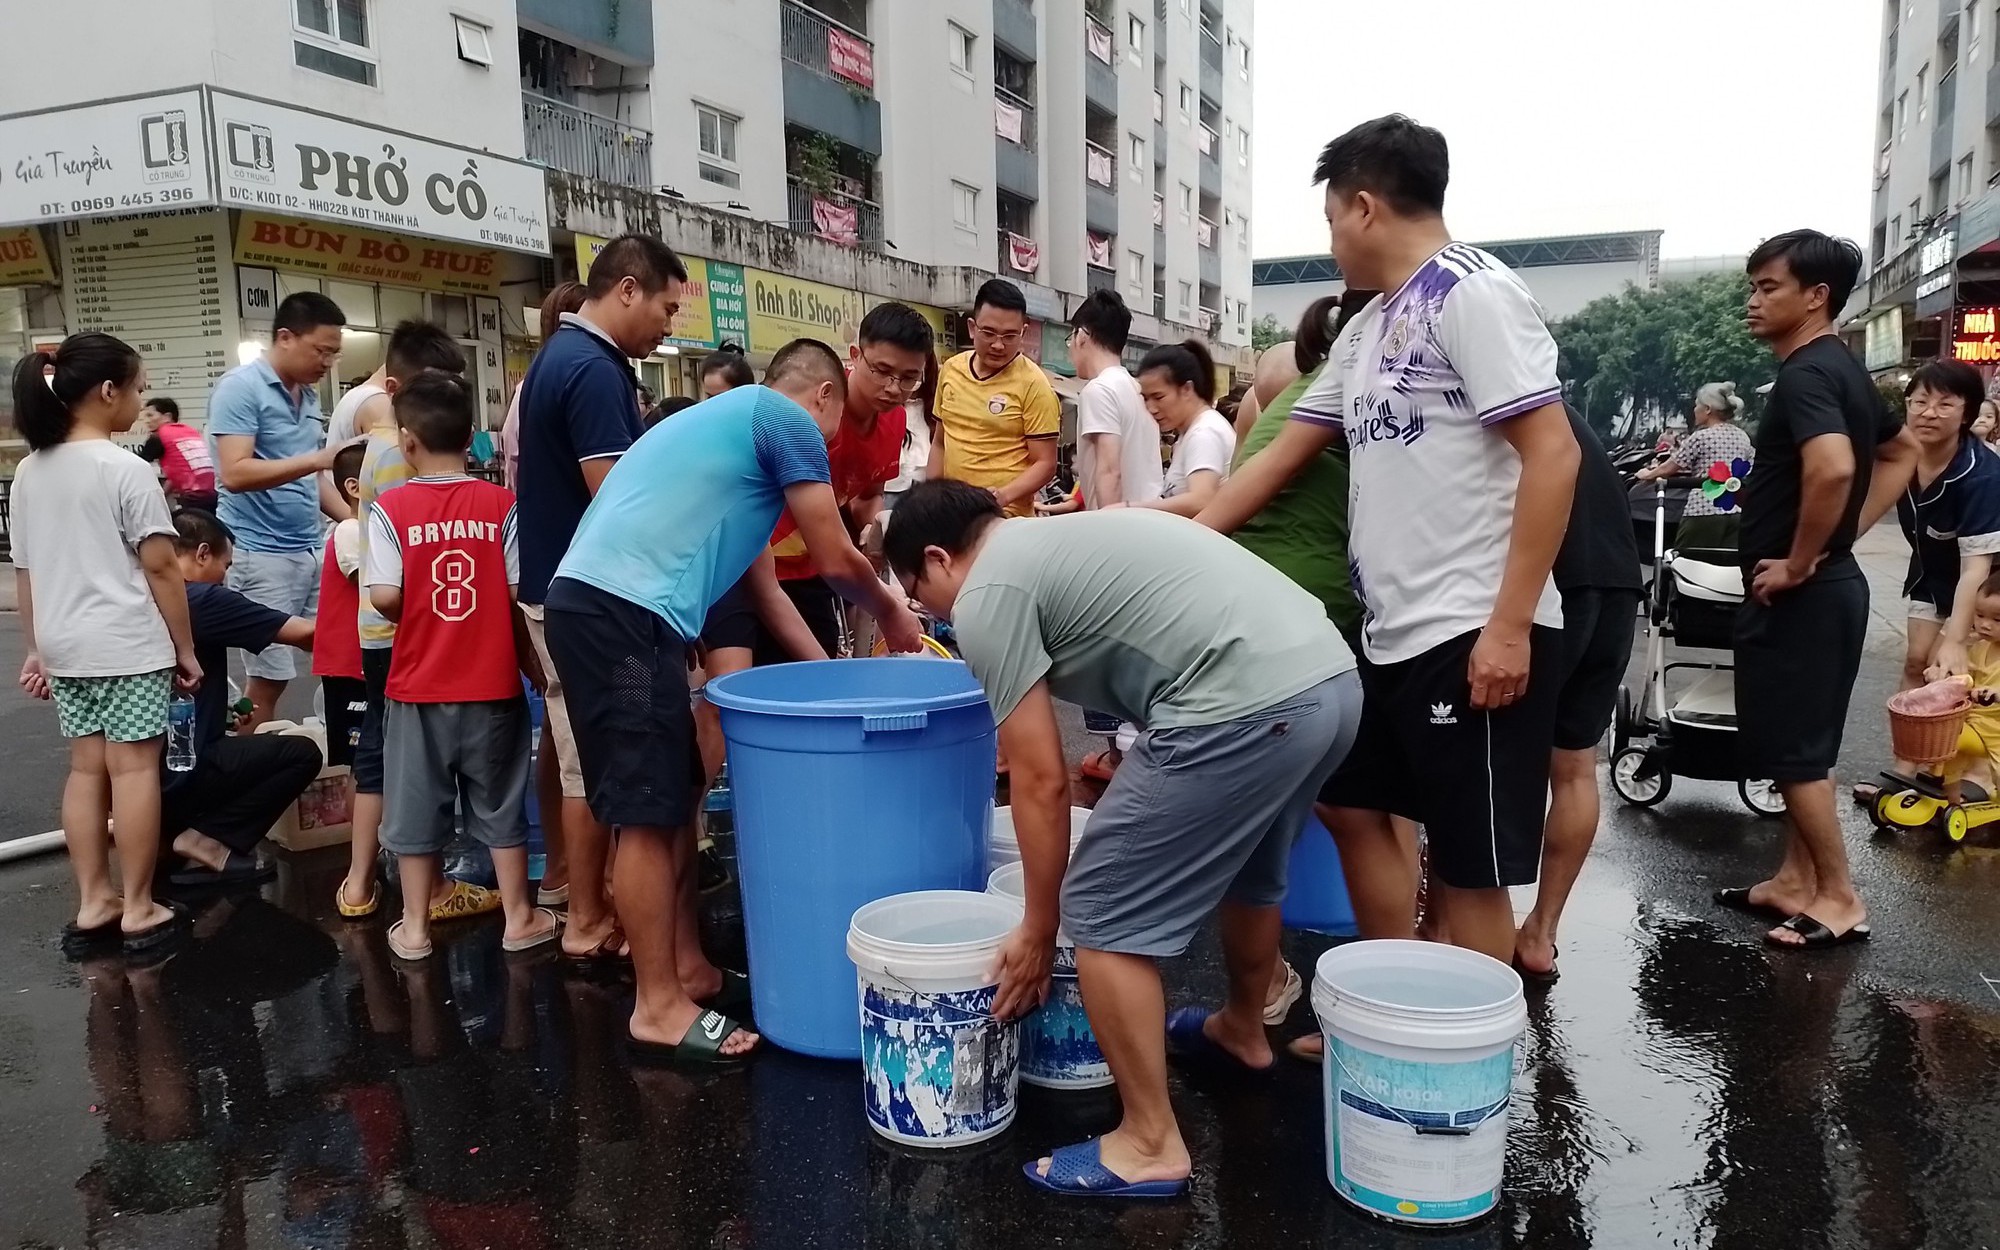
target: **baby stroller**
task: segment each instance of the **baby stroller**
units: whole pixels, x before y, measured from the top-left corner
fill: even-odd
[[[1759,816],[1778,816],[1784,811],[1783,799],[1773,782],[1743,777],[1738,760],[1733,660],[1734,617],[1746,591],[1735,550],[1665,550],[1667,482],[1661,482],[1656,499],[1653,584],[1648,606],[1645,671],[1636,696],[1630,686],[1621,687],[1613,729],[1612,784],[1619,796],[1633,806],[1652,807],[1667,798],[1674,777],[1735,782],[1742,802]],[[1677,653],[1686,650],[1733,652],[1721,660],[1669,659],[1668,641]]]

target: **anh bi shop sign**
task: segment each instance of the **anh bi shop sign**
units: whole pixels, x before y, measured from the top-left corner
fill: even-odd
[[[220,201],[230,207],[349,223],[355,226],[539,254],[549,249],[545,184],[542,169],[525,163],[223,91],[209,91]]]
[[[186,90],[0,118],[0,225],[56,221],[92,216],[113,216],[208,205],[215,203],[203,137],[202,91]]]
[[[1957,254],[1957,232],[1948,229],[1938,232],[1927,239],[1920,250],[1918,268],[1922,277],[1916,290],[1916,298],[1921,299],[1946,289],[1951,285],[1953,277],[1952,270]]]

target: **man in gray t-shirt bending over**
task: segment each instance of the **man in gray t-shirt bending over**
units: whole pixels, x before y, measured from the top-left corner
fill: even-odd
[[[1124,1104],[1122,1125],[1101,1139],[1063,1148],[1026,1168],[1031,1183],[1081,1196],[1173,1197],[1186,1191],[1191,1162],[1167,1098],[1165,1053],[1262,1069],[1274,1061],[1261,1016],[1276,963],[1288,857],[1319,790],[1352,743],[1362,704],[1354,659],[1319,602],[1255,556],[1207,528],[1151,511],[1116,510],[1049,519],[1004,519],[990,492],[941,479],[918,485],[897,505],[885,537],[884,554],[908,594],[954,625],[964,658],[987,692],[1010,765],[1013,811],[1025,876],[1025,919],[1003,947],[996,1013],[1008,1018],[1032,1010],[1047,993],[1058,928],[1074,944],[1084,1003]],[[1053,702],[1058,697],[1144,726],[1070,856],[1068,774]],[[1230,980],[1228,1003],[1218,1012],[1186,1007],[1167,1017],[1155,959],[1182,954],[1205,915],[1219,903]]]

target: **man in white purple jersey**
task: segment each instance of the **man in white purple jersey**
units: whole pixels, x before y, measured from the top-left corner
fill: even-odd
[[[1549,573],[1567,522],[1580,454],[1561,402],[1556,346],[1526,285],[1491,255],[1453,241],[1441,216],[1450,165],[1443,135],[1398,114],[1359,125],[1323,150],[1314,181],[1324,183],[1334,258],[1351,286],[1385,291],[1348,324],[1321,376],[1295,404],[1289,424],[1263,451],[1236,471],[1199,519],[1228,532],[1263,505],[1299,468],[1343,436],[1351,453],[1349,564],[1363,609],[1365,711],[1355,748],[1320,797],[1336,810],[1335,832],[1357,910],[1398,917],[1396,937],[1413,929],[1416,869],[1389,824],[1391,813],[1421,822],[1428,832],[1433,891],[1452,941],[1508,962],[1514,956],[1515,930],[1506,887],[1536,880],[1556,716],[1562,608]]]

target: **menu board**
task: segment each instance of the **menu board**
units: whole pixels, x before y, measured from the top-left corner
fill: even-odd
[[[208,396],[216,380],[233,365],[239,333],[226,213],[214,211],[81,220],[64,226],[64,294],[70,332],[104,332],[129,342],[146,360],[150,391],[178,401],[185,422],[202,425]]]

